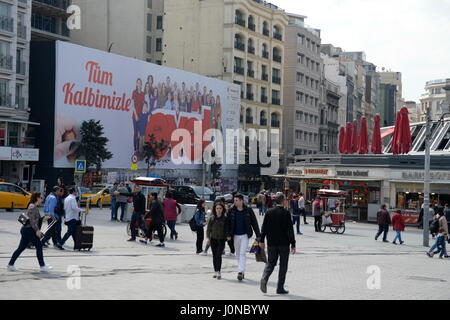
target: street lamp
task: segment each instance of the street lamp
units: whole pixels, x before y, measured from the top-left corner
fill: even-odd
[[[423,245],[427,247],[429,246],[429,216],[430,198],[429,200],[430,192],[430,159],[431,137],[431,122],[430,108],[428,108],[426,115],[426,127],[425,150],[425,166],[424,189],[424,203],[423,226]],[[450,112],[442,114],[439,120],[439,123],[443,122],[446,115],[450,115]]]

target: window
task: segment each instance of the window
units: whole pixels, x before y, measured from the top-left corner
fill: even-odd
[[[148,8],[152,9],[152,0],[148,0]]]
[[[163,17],[161,16],[157,16],[157,30],[159,30],[163,29]]]
[[[0,122],[0,146],[5,146],[6,127],[6,123],[4,122]]]
[[[306,65],[308,69],[309,67],[310,62],[309,64],[310,60],[309,58],[306,58]]]
[[[162,61],[160,60],[158,60],[157,59],[156,64],[161,65],[162,65]]]
[[[152,31],[152,16],[151,14],[147,14],[147,31]]]
[[[18,147],[19,145],[19,124],[10,122],[9,124],[8,122],[8,146],[14,147]]]
[[[22,95],[23,97],[23,85],[19,84],[16,84],[16,92],[15,99],[16,103],[19,107],[22,111],[23,110],[25,106],[24,105]]]
[[[146,50],[147,48],[147,53],[151,53],[151,44],[152,38],[147,36],[147,41],[146,46],[147,46]]]
[[[301,120],[301,112],[300,111],[296,111],[296,120]]]
[[[308,120],[308,115],[309,114],[305,113],[305,119],[304,117],[305,123],[306,124]]]
[[[301,140],[302,131],[298,130],[296,130],[296,138],[297,140]]]
[[[156,41],[156,50],[157,52],[161,52],[162,50],[162,38],[157,38]]]
[[[303,83],[304,74],[300,73],[297,73],[297,82]]]
[[[306,45],[308,49],[310,46],[310,39],[308,38],[306,38],[306,43],[308,45]]]
[[[307,141],[307,139],[308,133],[306,132],[304,132],[304,139],[302,140]]]

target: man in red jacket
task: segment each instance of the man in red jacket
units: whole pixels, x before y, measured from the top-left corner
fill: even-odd
[[[378,233],[376,234],[375,239],[376,241],[380,235],[384,232],[383,238],[383,242],[389,242],[387,239],[387,235],[389,228],[390,223],[391,225],[391,220],[389,212],[386,209],[386,205],[382,205],[380,210],[377,213],[377,220],[379,227]]]
[[[396,242],[397,238],[400,242],[400,244],[403,244],[404,242],[401,238],[401,231],[402,233],[405,229],[404,219],[403,218],[401,214],[401,210],[397,210],[397,211],[392,218],[392,220],[393,230],[396,231],[396,236],[393,241],[393,244],[397,244]]]

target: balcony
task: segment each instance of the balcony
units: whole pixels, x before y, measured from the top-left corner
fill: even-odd
[[[266,120],[268,119],[262,118],[260,120],[260,125],[263,126],[267,126],[268,121]]]
[[[69,0],[33,0],[33,2],[37,2],[42,3],[46,5],[61,9],[65,11],[70,4],[72,2]]]
[[[250,78],[254,78],[255,73],[254,70],[250,70],[250,68],[247,72],[247,76],[252,77]]]
[[[252,93],[247,93],[246,98],[248,100],[253,101],[254,99],[254,94]]]
[[[241,51],[245,51],[245,44],[241,42],[235,42],[234,47],[234,48]]]
[[[278,120],[272,120],[271,122],[271,126],[275,128],[280,128],[280,121]]]
[[[235,20],[235,24],[239,25],[243,27],[247,26],[246,25],[245,19],[244,21],[242,18],[236,17]]]
[[[249,45],[248,49],[248,53],[253,54],[255,54],[255,47],[250,47]]]
[[[12,72],[13,62],[13,57],[10,55],[6,55],[0,54],[0,68],[3,69],[11,70]]]
[[[280,105],[280,99],[274,98],[272,98],[272,104],[275,105]]]
[[[263,58],[268,59],[269,59],[269,52],[267,51],[263,51],[262,54]]]
[[[277,84],[281,84],[281,79],[282,78],[273,76],[272,78],[272,82]]]
[[[14,19],[11,17],[2,15],[1,17],[0,15],[0,30],[1,30],[9,32],[13,32],[14,30]]]
[[[268,37],[270,32],[269,31],[268,29],[263,29],[263,35],[264,35]]]
[[[262,77],[262,81],[268,81],[269,78],[268,74],[263,74]]]
[[[24,25],[20,23],[18,23],[17,28],[17,34],[18,38],[25,40],[26,40],[27,36],[27,27]]]
[[[261,96],[261,102],[263,103],[267,103],[268,99],[268,97],[266,96]]]
[[[282,59],[281,56],[273,56],[273,61],[280,63],[281,63]]]
[[[274,38],[280,41],[282,41],[282,35],[278,33],[274,33],[273,36]]]
[[[234,72],[241,75],[244,75],[244,68],[240,67],[235,66],[237,67],[234,68]]]
[[[0,107],[11,107],[12,105],[12,95],[10,94],[0,94]]]
[[[16,73],[20,75],[25,76],[26,74],[26,62],[24,61],[18,61],[16,67]]]
[[[247,116],[246,119],[246,123],[249,124],[253,124],[253,117],[251,117]]]
[[[23,97],[17,97],[16,95],[16,103],[18,107],[19,110],[25,111],[25,98]]]
[[[249,23],[248,28],[253,31],[257,30],[256,29],[256,27],[254,23],[249,24],[251,23]]]

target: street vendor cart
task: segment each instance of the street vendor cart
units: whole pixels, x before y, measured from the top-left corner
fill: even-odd
[[[321,231],[324,232],[328,226],[331,232],[339,234],[343,234],[345,231],[345,203],[347,194],[345,191],[339,190],[322,189],[316,194],[320,196],[324,213],[322,217],[322,222]]]

